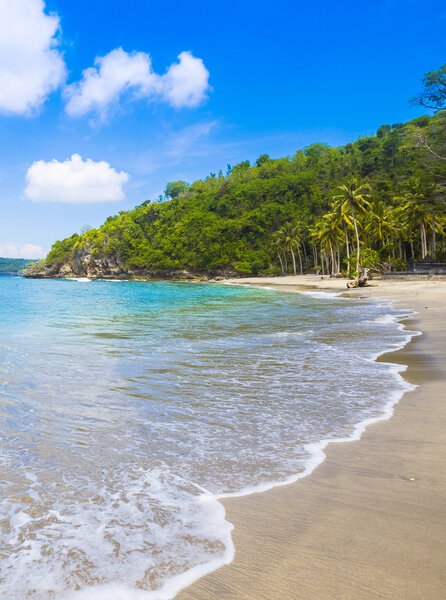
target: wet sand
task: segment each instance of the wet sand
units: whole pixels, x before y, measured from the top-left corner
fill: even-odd
[[[355,295],[395,300],[395,307],[417,310],[418,314],[406,324],[409,328],[422,331],[424,335],[414,338],[403,350],[382,356],[380,360],[407,364],[406,379],[419,386],[415,391],[406,393],[395,409],[392,418],[369,426],[360,441],[330,444],[326,450],[327,458],[311,475],[293,484],[250,496],[224,500],[228,520],[235,525],[233,535],[236,551],[234,562],[195,582],[176,597],[180,600],[244,599],[319,600],[443,600],[446,596],[446,281],[392,281],[374,282],[374,287],[346,292]],[[291,290],[302,285],[345,292],[345,281],[304,275],[303,277],[255,278],[235,281],[241,283],[279,286]]]

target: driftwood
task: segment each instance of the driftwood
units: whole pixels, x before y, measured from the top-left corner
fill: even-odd
[[[368,274],[370,270],[370,269],[366,268],[362,268],[359,273],[354,279],[353,281],[347,283],[347,288],[349,288],[364,287],[368,285],[369,278]]]

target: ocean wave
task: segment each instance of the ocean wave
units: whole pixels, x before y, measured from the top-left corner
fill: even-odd
[[[0,331],[1,378],[6,419],[0,451],[0,471],[6,474],[0,505],[5,518],[0,524],[0,541],[6,553],[0,564],[4,578],[0,588],[10,600],[77,600],[170,599],[193,580],[233,560],[232,524],[227,521],[221,499],[250,494],[290,483],[309,474],[324,458],[327,444],[357,439],[369,424],[389,417],[402,394],[412,388],[402,377],[404,366],[375,361],[380,355],[404,346],[417,332],[408,331],[403,323],[412,313],[394,310],[389,303],[361,300],[320,302],[303,294],[292,295],[242,287],[153,283],[139,286],[103,285],[69,290],[52,283],[30,289],[39,316],[22,324],[23,314],[4,322]],[[358,371],[369,381],[367,391],[355,384]],[[17,308],[16,291],[11,289],[11,316]]]

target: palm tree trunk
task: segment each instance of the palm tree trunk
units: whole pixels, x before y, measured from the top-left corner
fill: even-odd
[[[300,272],[301,276],[303,274],[303,270],[302,259],[300,249],[298,245],[297,247],[298,255],[300,266]]]
[[[341,265],[340,256],[340,251],[338,239],[337,234],[336,237],[336,243],[337,259],[337,263],[336,274],[337,276],[340,272],[340,267],[341,269],[340,263]]]
[[[286,275],[288,272],[288,268],[286,252],[286,247],[284,247],[283,252],[284,256],[285,270]]]
[[[293,263],[293,272],[295,276],[296,274],[296,264],[295,257],[292,246],[290,243],[290,249],[292,257]]]
[[[421,221],[420,226],[421,249],[422,258],[426,257],[427,251],[427,242],[424,221]]]
[[[333,248],[331,242],[330,243],[329,248],[330,246],[331,262],[331,275],[334,275],[335,267],[335,261],[334,257]]]
[[[307,267],[308,265],[308,258],[306,250],[306,245],[304,242],[302,246],[303,248],[304,257],[304,261],[306,265]]]
[[[348,264],[350,259],[349,240],[347,230],[347,226],[345,220],[344,222],[344,228],[345,240],[346,246],[347,258]]]
[[[282,259],[280,253],[280,251],[278,251],[278,255],[281,266],[281,271],[283,276],[284,274],[284,267]]]
[[[435,219],[435,215],[436,214],[432,213],[432,254],[433,258],[436,258],[436,236],[435,225],[436,227]]]
[[[356,257],[356,271],[359,271],[360,259],[360,243],[358,230],[356,220],[354,213],[352,204],[350,203],[351,212],[353,220],[354,227],[356,239],[357,248]]]

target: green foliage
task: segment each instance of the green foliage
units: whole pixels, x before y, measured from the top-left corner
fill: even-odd
[[[29,259],[24,259],[18,258],[20,259],[10,258],[0,258],[0,273],[9,273],[13,274],[18,273],[28,267],[37,261]]]
[[[394,271],[407,271],[407,263],[403,261],[403,260],[399,258],[395,258],[392,262],[392,266]]]
[[[423,106],[437,110],[444,108],[446,108],[446,64],[440,67],[437,71],[432,71],[425,74],[422,81],[424,88],[422,92],[411,101]]]
[[[188,185],[185,181],[179,180],[181,181],[172,182],[168,183],[165,190],[165,196],[172,198],[172,199],[177,197],[184,193],[188,189]]]
[[[86,238],[92,230],[90,230],[81,236],[76,233],[69,238],[67,238],[61,241],[56,241],[53,245],[47,257],[47,262],[51,263],[56,262],[62,262],[66,259],[72,256],[75,247],[81,239]]]
[[[337,274],[348,255],[357,257],[358,248],[362,261],[364,247],[380,253],[381,262],[391,263],[397,253],[404,262],[413,249],[416,259],[425,254],[433,243],[431,219],[435,222],[437,251],[442,252],[444,244],[444,202],[441,191],[446,177],[446,162],[438,160],[415,140],[414,131],[423,132],[424,140],[438,148],[446,140],[446,110],[431,117],[425,116],[406,124],[382,125],[375,136],[365,137],[341,147],[333,149],[325,144],[314,144],[290,157],[274,159],[262,154],[253,165],[247,160],[220,172],[188,185],[182,181],[168,183],[165,194],[171,199],[161,202],[145,202],[133,209],[108,218],[102,226],[54,243],[47,259],[47,263],[58,264],[70,260],[79,252],[89,253],[95,258],[115,256],[125,268],[137,273],[146,270],[163,272],[185,268],[198,272],[232,269],[249,274],[301,270],[312,271],[316,263],[323,271]]]
[[[361,266],[372,269],[379,272],[382,268],[381,258],[379,252],[371,248],[362,248],[360,254],[360,260]]]
[[[264,164],[270,160],[270,158],[268,154],[263,154],[259,156],[259,157],[256,161],[256,165],[257,167],[261,167]]]

